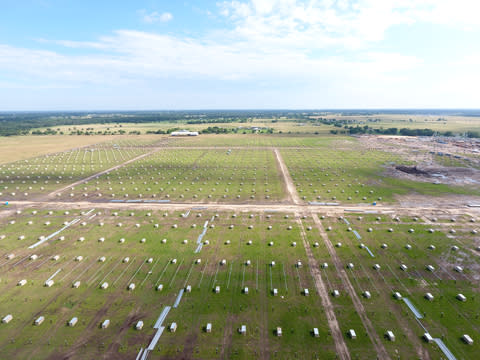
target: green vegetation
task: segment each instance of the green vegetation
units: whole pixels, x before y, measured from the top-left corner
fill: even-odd
[[[4,258],[0,264],[5,274],[1,280],[0,312],[14,314],[13,322],[0,326],[10,330],[0,332],[1,355],[25,359],[33,354],[39,359],[67,353],[86,341],[88,346],[79,346],[73,358],[95,357],[112,350],[130,357],[135,356],[141,346],[146,346],[154,333],[153,325],[165,306],[172,305],[180,289],[191,284],[193,292],[184,294],[179,306],[168,314],[165,325],[175,321],[180,326],[175,334],[165,331],[153,356],[178,356],[185,353],[194,358],[214,358],[222,354],[229,358],[245,359],[273,354],[279,359],[321,357],[335,359],[335,351],[321,302],[315,288],[296,221],[282,213],[258,214],[224,212],[220,214],[199,210],[191,211],[186,218],[178,212],[108,210],[89,212],[35,210],[31,210],[2,220],[3,238],[0,247],[2,253],[15,253],[17,257],[9,261]],[[343,243],[336,251],[344,266],[351,261],[355,266],[347,275],[379,337],[388,329],[393,330],[397,338],[395,343],[381,340],[391,357],[398,353],[414,359],[417,347],[428,349],[432,359],[439,359],[441,354],[436,346],[421,342],[423,331],[406,305],[391,295],[397,291],[411,300],[424,317],[421,321],[434,337],[441,337],[458,358],[471,358],[480,345],[466,346],[459,340],[463,333],[476,334],[479,300],[470,285],[478,262],[474,255],[468,255],[475,247],[465,218],[440,219],[431,225],[421,224],[408,217],[398,221],[386,216],[367,215],[361,218],[352,215],[346,217],[350,225],[336,218],[328,217],[322,223],[333,228],[328,233],[331,244]],[[307,230],[307,239],[319,264],[326,261],[330,266],[321,272],[328,291],[340,290],[340,297],[331,299],[352,358],[369,359],[374,350],[322,240],[319,247],[312,246],[320,238],[312,218],[306,217],[301,221]],[[54,231],[73,218],[80,218],[86,225],[76,224],[34,251],[39,259],[27,260],[24,249],[40,236]],[[210,241],[195,255],[196,240],[207,220],[209,227],[203,240]],[[50,289],[42,284],[60,268]],[[65,325],[75,315],[80,321],[73,329]],[[358,338],[354,341],[347,338],[346,332],[355,328]],[[35,318],[44,315],[45,323],[38,327],[32,325]],[[465,269],[463,274],[455,273],[452,267],[460,262]],[[247,325],[247,336],[241,336],[236,330],[243,324]],[[141,332],[133,329],[139,319],[146,324]],[[108,329],[100,330],[100,323],[109,318],[111,323]],[[208,321],[213,325],[212,334],[206,334],[203,329]],[[455,299],[457,292],[467,296],[465,304]],[[451,229],[457,230],[457,240],[445,235]],[[320,339],[311,335],[312,327],[319,327]],[[426,291],[435,296],[433,303],[424,299]],[[279,325],[284,335],[279,339],[274,332]],[[353,227],[361,237],[359,241],[347,227]],[[373,295],[369,300],[361,296],[366,289]],[[437,269],[432,273],[424,269],[428,263]],[[78,290],[70,286],[74,281],[82,281]],[[365,244],[376,257],[372,257],[359,243]],[[24,287],[15,286],[23,278],[28,280]],[[306,297],[301,294],[304,288],[310,289],[311,295]],[[134,292],[125,289],[132,282],[136,284]],[[108,290],[99,289],[103,282],[109,282]],[[403,263],[409,267],[405,273],[398,268]],[[162,291],[154,291],[157,284],[165,285]],[[79,254],[85,258],[79,262],[72,260]],[[271,289],[278,288],[278,297],[272,296]],[[59,261],[50,260],[55,253],[60,255]],[[214,286],[220,286],[220,294],[213,293]],[[380,270],[372,269],[375,263],[382,265]],[[246,286],[250,289],[248,295],[241,292]],[[450,249],[453,245],[460,247],[456,253]],[[297,261],[304,263],[301,268],[294,267]],[[18,241],[18,235],[26,233],[26,237]],[[127,256],[131,259],[127,264],[121,260]],[[97,261],[102,256],[107,257],[104,263]]]
[[[350,203],[370,203],[374,202],[389,203],[396,201],[396,196],[414,193],[433,196],[438,196],[444,194],[479,194],[479,190],[474,187],[464,187],[433,183],[433,181],[425,182],[394,178],[385,174],[386,168],[391,167],[395,164],[410,164],[410,160],[406,161],[401,156],[381,151],[367,150],[354,139],[336,141],[328,140],[318,147],[321,151],[314,149],[282,149],[282,155],[288,167],[293,180],[302,199],[306,201]]]
[[[231,119],[228,134],[203,134],[197,137],[172,137],[155,134],[104,138],[105,142],[82,143],[79,136],[31,136],[23,144],[15,136],[4,140],[30,152],[31,156],[0,165],[0,195],[2,202],[0,225],[0,318],[12,313],[13,321],[0,324],[0,358],[135,358],[141,348],[148,346],[156,331],[153,327],[164,308],[174,304],[180,292],[191,285],[191,292],[184,292],[178,306],[170,310],[163,325],[167,327],[148,358],[305,359],[337,359],[336,342],[345,342],[352,359],[368,360],[376,356],[378,347],[383,347],[391,359],[444,358],[437,345],[421,340],[425,331],[442,340],[458,359],[472,359],[479,350],[477,338],[480,300],[475,286],[480,268],[474,207],[466,215],[461,208],[442,208],[433,201],[445,195],[479,195],[477,186],[457,186],[395,173],[395,165],[413,166],[430,161],[436,166],[459,167],[474,171],[478,156],[469,153],[475,141],[436,142],[430,150],[430,141],[403,138],[332,136],[327,133],[331,125],[300,125],[293,119],[271,119],[258,122],[244,118],[247,126],[282,129],[322,129],[321,134],[233,134],[237,124]],[[420,194],[430,197],[433,203],[428,208],[396,206],[396,200]],[[125,132],[152,130],[156,123],[147,122],[139,124],[121,125]],[[64,145],[41,146],[38,139],[73,139],[69,150]],[[396,291],[410,300],[423,317],[417,320],[404,301],[393,298]],[[337,321],[342,335],[335,338],[328,321]],[[464,333],[475,338],[471,347],[460,340]],[[383,336],[388,329],[396,334],[396,342],[390,342]],[[307,202],[335,203],[340,206],[317,207]],[[193,119],[191,126],[209,126],[203,119]],[[102,123],[78,131],[102,131]],[[50,235],[47,241],[35,248],[28,247]],[[72,317],[79,317],[75,327],[66,325]],[[247,325],[247,335],[238,334],[240,325]],[[179,324],[175,333],[167,330],[172,322]],[[38,316],[46,317],[40,326],[33,325]],[[354,329],[358,339],[349,339],[348,330]],[[99,325],[107,318],[111,325],[105,330]],[[144,322],[143,330],[134,330],[139,319]],[[465,302],[455,299],[460,292],[467,298]],[[205,332],[206,323],[212,323],[212,333]],[[312,336],[313,327],[319,329],[319,338]],[[425,299],[427,291],[434,296],[433,302]],[[48,279],[55,281],[52,287],[43,286]],[[165,123],[160,130],[171,129],[172,123]],[[276,336],[277,326],[282,328],[282,337]],[[302,201],[295,203],[296,193]]]
[[[7,164],[0,165],[0,195],[4,199],[9,200],[30,199],[34,196],[44,194],[119,164],[145,153],[147,149],[141,148],[125,148],[111,147],[107,145],[72,150],[38,157]]]
[[[4,226],[6,238],[1,243],[1,251],[6,253],[31,244],[39,234],[45,234],[44,221],[50,220],[49,231],[57,230],[62,222],[78,217],[87,223],[66,230],[50,241],[50,245],[35,249],[38,259],[16,264],[22,255],[9,262],[2,261],[2,267],[8,271],[1,284],[0,313],[14,313],[14,322],[2,325],[10,330],[0,332],[1,356],[29,357],[32,353],[41,358],[64,353],[84,340],[89,342],[87,347],[80,347],[75,357],[98,356],[119,340],[120,352],[134,357],[142,345],[146,346],[154,332],[152,327],[164,306],[173,304],[179,289],[191,284],[192,292],[184,295],[179,307],[169,313],[165,326],[174,321],[180,326],[175,334],[165,332],[155,353],[164,356],[174,356],[181,343],[191,348],[179,348],[195,358],[211,358],[222,352],[229,358],[250,358],[264,350],[285,359],[295,356],[303,358],[322,354],[323,358],[335,359],[333,341],[325,325],[326,319],[307,267],[297,269],[294,265],[299,259],[306,264],[306,258],[295,222],[284,218],[284,214],[275,214],[268,218],[256,214],[236,216],[228,212],[216,217],[214,213],[192,211],[186,219],[178,213],[132,212],[120,211],[117,216],[108,211],[84,214],[40,211],[34,215],[30,212],[14,217],[16,224]],[[208,229],[204,239],[210,240],[198,254],[194,253],[197,238],[206,219],[216,227]],[[17,240],[18,234],[28,221],[33,221],[26,239]],[[54,277],[55,285],[48,289],[42,284],[59,268],[63,269]],[[38,314],[45,316],[46,322],[39,327],[31,325]],[[78,325],[71,329],[65,325],[74,315],[80,319]],[[238,335],[237,328],[242,324],[247,324],[247,336]],[[132,328],[140,318],[145,324],[144,330],[136,331]],[[205,334],[202,329],[208,321],[213,324],[212,334]],[[15,283],[24,276],[29,283],[20,289]],[[101,330],[99,324],[108,318],[111,322],[110,328]],[[314,326],[319,328],[321,337],[316,339],[310,334]],[[285,333],[278,339],[273,332],[280,325]],[[313,294],[309,298],[302,295],[303,288],[309,288]],[[138,285],[133,292],[126,289],[131,281]],[[279,297],[271,296],[272,286],[279,289]],[[78,290],[70,286],[74,281],[82,281]],[[57,252],[62,257],[57,261],[49,260]],[[163,291],[154,291],[157,284],[164,284]],[[104,291],[99,287],[105,281],[110,284]],[[9,298],[17,298],[21,295],[22,302],[11,302]],[[81,262],[72,261],[78,255],[85,256]],[[213,293],[214,286],[221,286],[220,294]],[[106,256],[105,264],[97,260],[100,256]],[[241,292],[245,286],[249,287],[249,295]],[[292,241],[297,241],[299,246],[291,248]],[[121,262],[127,256],[131,257],[128,263]],[[93,220],[88,220],[91,214],[98,214]],[[265,342],[269,342],[269,349],[262,347]],[[269,265],[273,259],[276,263],[275,268]],[[220,265],[221,259],[226,259],[226,265]],[[160,243],[162,238],[168,239],[165,244]],[[173,258],[178,259],[176,264],[170,263]],[[197,258],[203,261],[199,264],[194,263]],[[119,332],[123,334],[121,340],[117,339]],[[251,266],[244,265],[249,258]],[[247,240],[252,240],[252,245],[247,245]],[[229,343],[222,341],[226,335]],[[145,262],[151,256],[152,263]],[[117,242],[124,237],[125,243]],[[190,346],[185,340],[192,339]],[[269,231],[266,224],[273,225]],[[285,231],[292,224],[292,230]],[[104,242],[97,241],[104,236]],[[274,240],[274,246],[267,245]]]
[[[154,198],[170,200],[176,202],[204,202],[208,201],[225,202],[269,202],[283,199],[284,195],[274,156],[272,150],[209,150],[163,149],[154,154],[98,178],[90,184],[69,190],[63,194],[63,198],[80,199],[86,195],[108,201],[112,199],[136,199],[141,198],[150,199]]]
[[[436,219],[434,224],[419,224],[418,213],[396,222],[393,218],[382,215],[377,221],[377,215],[361,216],[350,215],[346,217],[349,225],[338,219],[328,219],[327,224],[332,227],[329,237],[334,241],[342,242],[342,247],[336,249],[343,263],[354,262],[355,268],[348,273],[359,295],[366,289],[371,291],[372,298],[363,302],[367,311],[375,320],[388,319],[388,326],[401,330],[405,321],[414,321],[414,316],[404,303],[393,298],[393,293],[399,291],[404,297],[408,297],[424,317],[421,321],[433,337],[441,337],[457,358],[471,358],[476,350],[463,344],[460,338],[465,333],[476,333],[479,301],[475,291],[471,287],[471,280],[477,266],[477,257],[473,254],[475,246],[467,229],[471,227],[464,222],[468,219],[460,217],[454,222],[449,218]],[[432,356],[439,358],[441,354],[435,346],[427,345]],[[455,299],[458,293],[464,294],[468,299],[465,303]],[[465,269],[463,273],[454,272],[453,267],[459,264]],[[427,292],[433,293],[434,300],[430,302],[424,298]],[[361,242],[368,247],[375,257],[370,256],[366,249],[360,247]],[[360,240],[347,228],[354,228],[361,236]],[[414,343],[420,341],[418,335],[406,341]],[[413,332],[422,333],[423,328],[412,326]],[[427,271],[426,265],[434,265],[435,272]],[[453,238],[447,234],[456,229],[457,236]],[[381,264],[380,270],[372,270],[375,263]],[[407,272],[400,269],[401,263],[407,265]],[[398,326],[392,326],[392,321],[398,321]],[[452,246],[458,246],[459,250],[453,251]],[[392,304],[385,309],[384,303]],[[387,244],[388,248],[382,248],[382,244]],[[407,250],[406,245],[412,246]],[[432,234],[430,228],[435,230]]]
[[[0,113],[0,136],[27,135],[114,135],[167,134],[176,129],[185,127],[206,133],[222,134],[227,133],[249,134],[250,132],[320,134],[326,129],[332,134],[375,134],[417,136],[431,136],[435,134],[449,137],[457,135],[464,135],[468,137],[479,137],[478,112],[468,110],[456,111],[447,110],[375,111],[344,110],[338,111],[297,111],[253,110],[239,111],[232,110],[228,111],[194,111],[110,112],[95,112],[91,113],[79,112]]]

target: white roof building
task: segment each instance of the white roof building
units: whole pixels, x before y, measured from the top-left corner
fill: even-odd
[[[196,131],[182,130],[177,130],[179,131],[175,131],[170,134],[172,136],[197,136],[200,134]]]

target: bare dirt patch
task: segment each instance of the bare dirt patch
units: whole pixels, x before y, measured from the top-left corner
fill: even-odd
[[[459,210],[463,209],[465,213],[468,204],[480,204],[480,196],[462,195],[449,195],[449,194],[442,196],[432,196],[416,194],[409,194],[407,195],[397,195],[395,198],[401,208],[417,208],[419,212],[427,208],[437,208],[439,213],[440,213],[449,209],[456,208]],[[474,209],[469,209],[470,211]]]
[[[417,165],[413,166],[395,165],[397,166],[392,165],[387,167],[384,175],[391,177],[416,181],[427,182],[438,184],[442,184],[458,186],[471,185],[476,185],[480,184],[480,171],[474,168],[452,167],[435,166]]]

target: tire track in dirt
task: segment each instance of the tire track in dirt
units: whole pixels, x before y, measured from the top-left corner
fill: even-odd
[[[283,178],[286,186],[286,189],[291,201],[292,202],[297,205],[301,203],[301,201],[296,190],[296,188],[290,175],[287,167],[280,153],[277,148],[274,148],[274,153]]]
[[[334,264],[337,272],[339,275],[347,291],[353,302],[355,309],[358,314],[377,353],[378,358],[384,360],[391,359],[388,354],[372,324],[366,313],[365,309],[353,287],[346,273],[341,264],[341,262],[332,245],[316,213],[311,213],[313,219],[326,246]]]
[[[347,360],[351,359],[350,354],[345,342],[337,320],[334,311],[328,292],[321,276],[319,265],[315,257],[314,257],[309,243],[306,239],[306,235],[304,227],[299,214],[295,214],[296,221],[299,227],[302,240],[307,254],[310,271],[314,280],[317,291],[319,293],[324,310],[326,315],[329,328],[330,328],[335,345],[336,352],[338,357],[343,360]]]

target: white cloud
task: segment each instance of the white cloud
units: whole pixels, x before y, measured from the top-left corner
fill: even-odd
[[[480,65],[480,53],[471,53],[471,54],[464,56],[456,61],[455,60],[453,64],[457,66],[478,66],[479,63]]]
[[[417,18],[422,21],[429,22],[435,24],[439,24],[458,27],[464,29],[478,28],[480,24],[478,20],[478,14],[480,11],[480,3],[476,0],[421,0],[421,2],[429,6],[422,9],[417,9]]]
[[[237,36],[259,46],[271,43],[282,46],[318,48],[341,46],[348,49],[365,47],[372,43],[383,40],[387,30],[395,26],[422,22],[466,28],[480,27],[477,14],[480,10],[480,3],[476,0],[359,0],[258,0],[238,1],[218,2],[221,14],[236,24],[231,36]]]
[[[446,104],[447,94],[442,84],[454,84],[457,89],[470,78],[468,73],[477,73],[478,56],[463,59],[463,65],[451,65],[450,69],[443,59],[438,59],[435,70],[430,64],[415,56],[404,54],[392,45],[388,51],[372,45],[381,44],[387,30],[393,27],[421,22],[454,26],[476,26],[472,15],[465,13],[473,8],[455,9],[446,0],[310,0],[253,0],[249,1],[225,1],[218,4],[218,11],[232,26],[196,38],[130,30],[119,30],[91,41],[51,40],[40,39],[39,43],[47,48],[53,43],[57,46],[54,51],[28,49],[0,44],[0,76],[12,74],[26,87],[29,83],[34,88],[45,83],[48,87],[91,86],[92,90],[103,87],[130,89],[147,84],[146,89],[160,87],[169,80],[184,83],[215,83],[205,91],[214,95],[216,86],[220,84],[232,84],[251,88],[269,95],[271,99],[279,98],[276,106],[282,106],[287,98],[304,107],[318,107],[315,99],[331,101],[329,106],[376,106],[389,102],[390,106],[406,105],[419,106],[426,95],[433,99],[428,105]],[[148,13],[144,10],[139,13],[146,22],[170,21],[171,14]],[[445,14],[450,11],[455,22],[448,22]],[[465,6],[475,4],[466,0],[458,0]],[[217,90],[218,99],[229,95]],[[257,104],[257,92],[249,97]],[[431,74],[442,74],[440,81]],[[420,103],[407,103],[411,98]]]
[[[397,52],[374,51],[365,45],[382,40],[386,30],[396,24],[407,24],[427,18],[425,11],[429,9],[443,13],[448,0],[341,0],[263,0],[218,2],[219,9],[234,25],[230,31],[224,29],[207,35],[200,39],[128,30],[120,30],[94,41],[78,41],[62,40],[52,41],[57,45],[94,52],[86,55],[67,55],[62,52],[51,52],[10,47],[0,47],[0,69],[10,67],[26,73],[69,80],[80,74],[81,81],[99,82],[120,79],[175,77],[180,78],[207,78],[221,80],[248,80],[277,78],[286,79],[343,78],[350,77],[380,78],[395,73],[395,79],[405,78],[407,73],[423,66],[422,61],[414,56],[407,56]],[[150,21],[161,21],[163,15],[168,19],[172,16],[143,10],[139,12]],[[350,52],[349,57],[338,55],[335,51],[326,53],[325,49],[347,48]],[[429,21],[434,21],[435,12],[428,12]],[[442,20],[438,14],[435,21]]]
[[[139,12],[142,17],[142,20],[147,23],[152,24],[150,23],[162,22],[164,23],[169,21],[173,19],[173,15],[171,13],[167,12],[160,13],[156,11],[151,12],[149,13],[145,10],[140,10]]]
[[[0,45],[0,69],[14,71],[33,78],[55,80],[61,83],[77,82],[82,83],[107,84],[165,78],[188,79],[207,79],[217,81],[242,81],[309,82],[323,80],[344,82],[353,79],[367,81],[384,78],[394,71],[398,76],[421,65],[421,61],[413,56],[378,52],[358,54],[354,59],[348,60],[338,56],[311,57],[303,52],[293,52],[288,49],[271,47],[260,49],[252,48],[249,43],[239,42],[225,44],[208,40],[199,41],[195,39],[177,37],[130,30],[120,30],[109,36],[104,36],[96,42],[81,42],[61,41],[56,44],[77,48],[92,49],[92,53],[82,55],[66,54],[50,51],[32,50]]]

